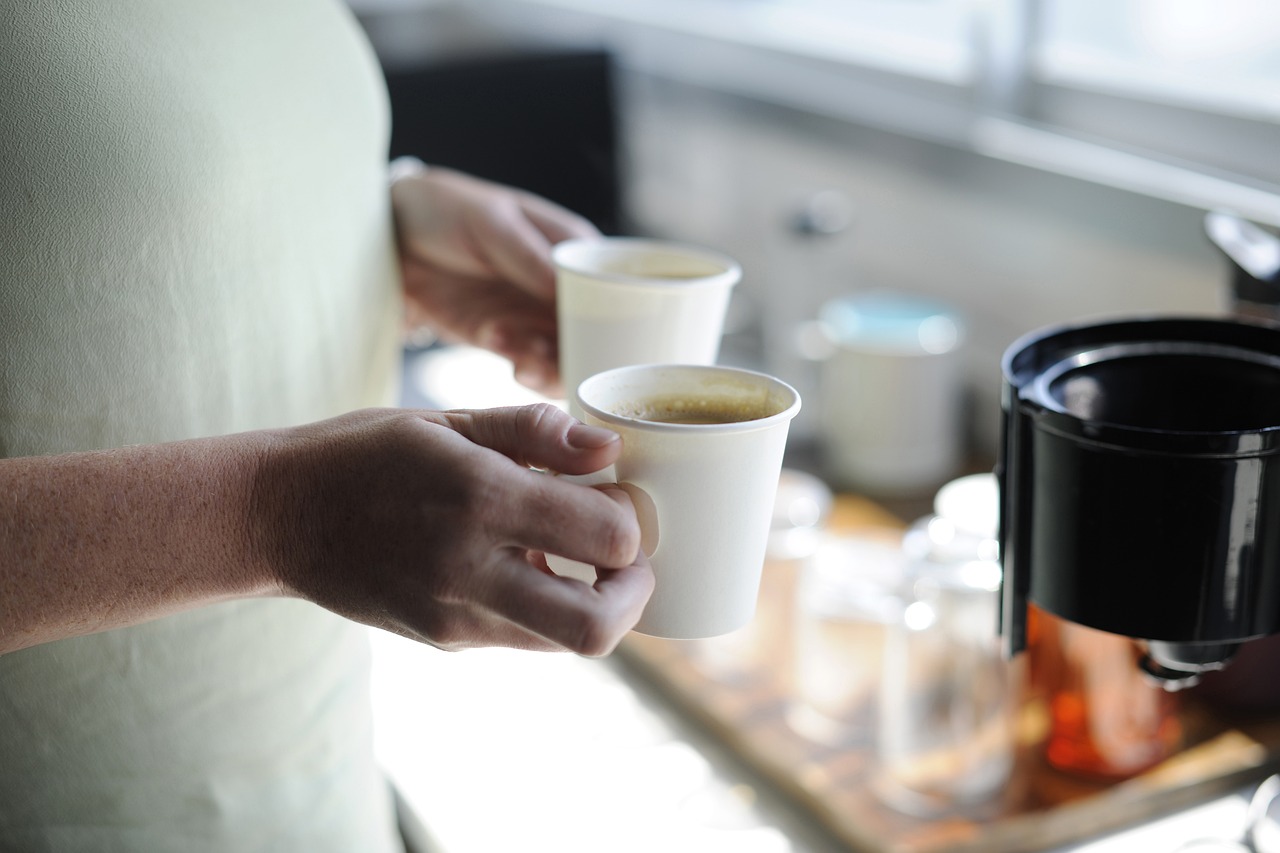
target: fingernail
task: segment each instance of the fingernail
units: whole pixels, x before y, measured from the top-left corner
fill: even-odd
[[[601,448],[619,439],[618,434],[603,428],[577,423],[570,427],[566,436],[567,442],[571,447],[581,450],[592,450]]]
[[[617,500],[619,499],[630,507],[634,506],[631,496],[627,493],[625,489],[613,484],[607,484],[596,487],[602,492]]]

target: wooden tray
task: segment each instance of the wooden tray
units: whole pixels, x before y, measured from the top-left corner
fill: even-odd
[[[930,819],[912,817],[885,806],[874,792],[875,762],[869,745],[824,746],[799,735],[787,721],[792,679],[792,601],[796,564],[773,561],[766,566],[757,618],[746,634],[727,641],[668,641],[631,634],[617,652],[621,662],[664,694],[679,710],[708,730],[852,850],[873,853],[933,853],[938,850],[1001,853],[1042,850],[1161,815],[1233,790],[1280,769],[1280,720],[1227,720],[1190,701],[1183,704],[1184,748],[1176,755],[1140,776],[1118,783],[1088,782],[1060,775],[1041,760],[1038,746],[1045,730],[1043,709],[1033,701],[1024,702],[1019,729],[1020,757],[1002,801],[986,805],[984,814],[966,814]],[[850,496],[839,497],[831,521],[832,529],[869,535],[900,531],[903,521],[872,502]]]

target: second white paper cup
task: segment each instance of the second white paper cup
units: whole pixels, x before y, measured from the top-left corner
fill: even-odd
[[[648,363],[713,364],[717,358],[730,292],[741,277],[741,266],[729,257],[706,249],[667,241],[620,237],[568,240],[553,247],[553,259],[557,272],[557,304],[560,372],[574,415],[580,415],[571,393],[587,377],[615,367]]]
[[[643,545],[656,573],[655,590],[635,630],[654,636],[683,639],[717,636],[745,626],[754,614],[789,424],[801,407],[798,393],[788,384],[764,374],[727,367],[684,365],[640,365],[609,370],[583,381],[575,395],[586,423],[605,427],[622,435],[623,451],[612,472],[604,472],[597,482],[616,481],[632,494],[641,522]],[[748,419],[725,423],[671,423],[644,419],[644,403],[655,400],[685,400],[691,409],[706,403],[748,414]],[[548,559],[556,573],[573,574],[562,560]]]

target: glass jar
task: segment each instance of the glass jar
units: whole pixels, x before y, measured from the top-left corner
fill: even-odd
[[[786,718],[793,729],[812,741],[843,748],[872,742],[878,716],[878,697],[883,674],[883,650],[887,628],[900,618],[907,563],[899,544],[900,534],[886,531],[883,537],[861,536],[829,536],[804,563],[799,574],[795,601],[793,691]]]
[[[1021,663],[1004,660],[997,632],[1001,570],[997,558],[996,530],[997,502],[995,480],[989,475],[974,475],[946,484],[935,499],[935,514],[915,522],[902,541],[914,580],[900,617],[886,634],[880,725],[877,746],[879,766],[875,790],[886,803],[904,812],[932,817],[994,801],[1009,779],[1015,764]]]

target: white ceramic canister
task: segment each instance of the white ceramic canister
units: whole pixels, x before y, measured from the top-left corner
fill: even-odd
[[[827,343],[821,355],[819,390],[819,438],[829,478],[838,486],[875,495],[900,496],[929,493],[957,474],[962,465],[965,441],[963,409],[964,391],[961,355],[963,327],[955,311],[936,301],[895,292],[879,291],[842,297],[826,304],[820,312],[818,327]]]

